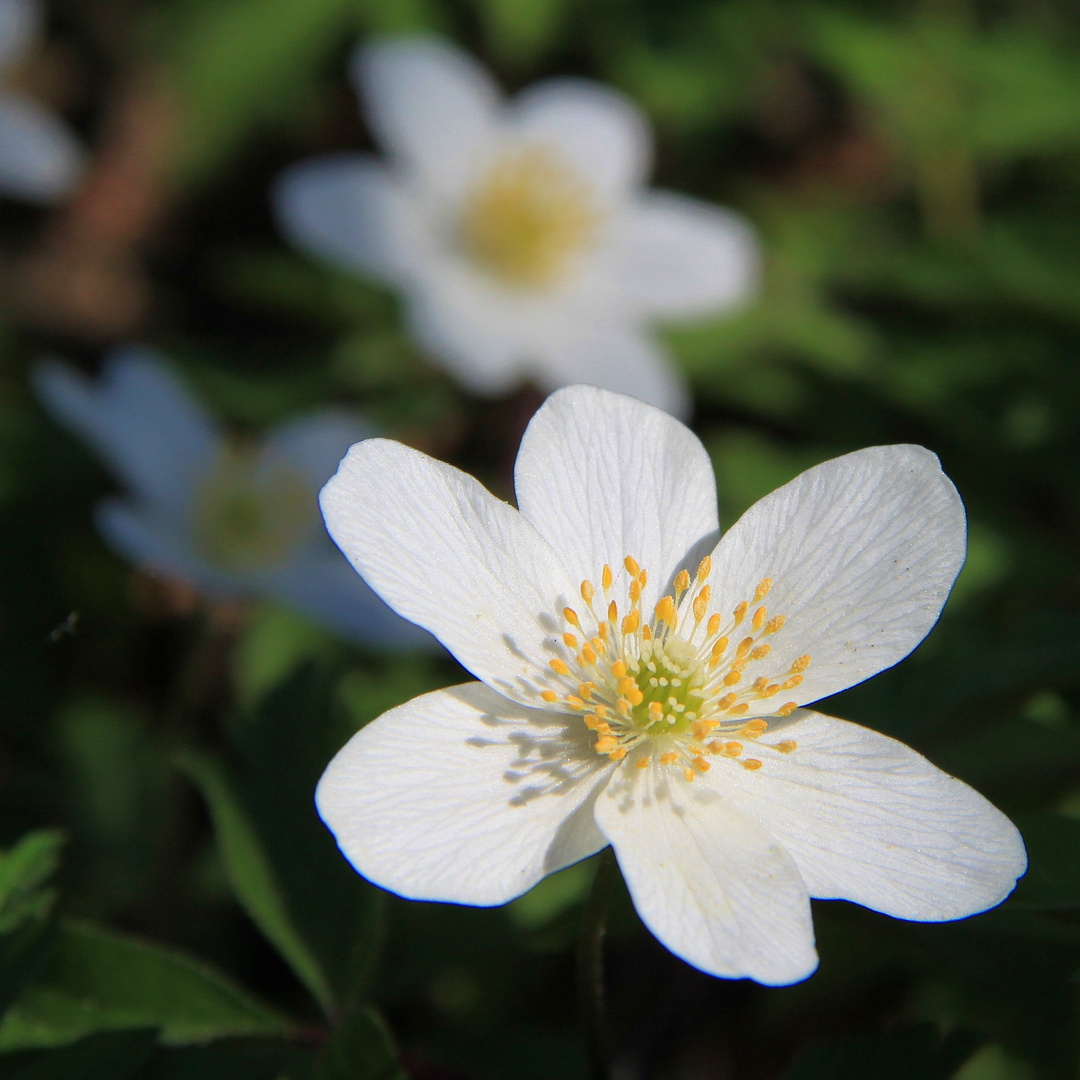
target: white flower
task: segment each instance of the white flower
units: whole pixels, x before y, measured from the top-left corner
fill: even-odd
[[[1001,902],[1027,864],[1016,827],[980,795],[899,742],[867,729],[802,708],[891,666],[913,649],[934,624],[965,555],[965,521],[961,501],[933,454],[918,446],[877,446],[825,462],[758,502],[719,540],[713,473],[701,442],[681,424],[649,406],[597,389],[573,386],[552,396],[528,426],[516,464],[517,511],[465,474],[394,442],[372,439],[352,449],[320,497],[330,533],[373,587],[400,613],[431,630],[480,681],[418,697],[362,728],[331,763],[317,788],[318,807],[350,862],[370,880],[410,898],[493,906],[521,894],[546,875],[612,844],[641,919],[668,948],[707,973],[783,985],[806,977],[817,966],[809,898],[845,898],[900,918],[931,921],[961,918]]]
[[[757,274],[757,245],[747,224],[731,213],[672,192],[642,190],[650,167],[650,135],[644,118],[627,99],[598,83],[564,77],[537,83],[506,104],[487,72],[459,50],[437,40],[413,37],[364,48],[357,51],[352,72],[374,135],[391,157],[388,168],[365,154],[339,155],[298,165],[281,177],[275,195],[277,214],[288,238],[319,257],[388,281],[405,292],[413,333],[461,382],[479,393],[500,393],[529,377],[548,390],[574,382],[587,382],[626,392],[678,414],[688,407],[685,388],[645,326],[653,319],[706,314],[733,306],[752,292]]]
[[[46,202],[64,197],[72,190],[81,172],[84,154],[81,147],[67,125],[51,112],[17,90],[2,87],[0,91],[0,193],[31,201]],[[40,32],[41,11],[38,5],[31,0],[0,0],[0,83],[6,70],[11,68],[29,51]]]
[[[300,418],[274,430],[260,445],[226,439],[158,354],[145,348],[129,347],[112,354],[97,384],[60,361],[42,361],[33,372],[34,387],[51,414],[90,443],[130,489],[134,499],[109,499],[99,507],[98,524],[107,541],[132,562],[166,572],[218,597],[272,596],[348,636],[371,645],[434,644],[429,636],[396,615],[357,577],[329,541],[319,517],[316,494],[350,444],[371,434],[359,418],[341,411],[328,411]]]

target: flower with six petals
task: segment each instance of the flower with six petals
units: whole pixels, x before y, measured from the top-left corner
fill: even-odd
[[[350,638],[375,646],[434,645],[429,635],[394,614],[353,572],[328,541],[318,515],[316,494],[349,445],[371,434],[360,418],[336,409],[303,417],[279,427],[259,445],[228,440],[159,356],[148,349],[128,347],[111,355],[97,384],[60,361],[40,362],[33,375],[36,391],[52,415],[90,443],[130,488],[135,500],[109,499],[98,510],[98,525],[109,544],[132,561],[182,579],[217,598],[272,596]]]
[[[1011,822],[975,791],[893,738],[803,707],[889,668],[913,649],[935,623],[965,555],[965,518],[960,498],[929,450],[907,445],[868,448],[818,465],[757,503],[720,539],[711,464],[699,440],[676,420],[638,401],[594,388],[570,387],[549,397],[525,433],[515,471],[518,510],[500,501],[464,473],[391,441],[369,440],[352,449],[320,498],[330,534],[376,591],[401,614],[429,629],[480,681],[417,697],[364,727],[334,758],[317,788],[318,809],[357,871],[406,897],[492,906],[517,897],[546,875],[611,844],[641,918],[669,949],[709,974],[783,985],[804,978],[817,966],[809,897],[847,899],[900,918],[933,921],[961,918],[1001,902],[1026,867],[1025,847]]]
[[[412,330],[419,341],[471,390],[497,394],[530,377],[545,390],[584,381],[627,392],[676,414],[687,409],[686,389],[646,327],[652,319],[702,315],[724,310],[744,300],[755,286],[758,260],[756,241],[746,223],[727,211],[672,192],[642,190],[650,165],[650,138],[645,119],[627,99],[600,84],[581,79],[551,79],[535,84],[506,104],[486,71],[455,48],[430,38],[411,38],[361,48],[352,68],[375,138],[390,154],[390,166],[355,153],[295,165],[279,180],[274,200],[281,227],[295,244],[336,264],[384,279],[404,291]]]

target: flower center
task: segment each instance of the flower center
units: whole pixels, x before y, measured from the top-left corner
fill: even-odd
[[[250,448],[225,446],[211,472],[199,483],[194,502],[194,531],[196,544],[207,559],[222,569],[236,571],[271,568],[282,564],[316,522],[314,493],[302,473],[282,462],[260,462]]]
[[[633,753],[637,767],[647,768],[655,757],[660,765],[679,765],[689,781],[710,768],[710,755],[735,761],[752,771],[763,767],[760,758],[742,756],[745,742],[760,740],[774,720],[790,715],[798,705],[791,700],[777,707],[765,703],[800,685],[812,658],[800,655],[784,673],[762,674],[772,649],[768,639],[784,628],[784,615],[770,615],[762,602],[773,586],[771,578],[762,579],[751,600],[743,600],[726,616],[715,610],[711,614],[710,557],[701,560],[694,584],[685,569],[676,576],[673,593],[657,602],[651,625],[643,620],[640,599],[648,574],[631,556],[623,562],[630,577],[627,612],[620,620],[618,603],[611,596],[613,577],[610,567],[604,566],[600,581],[607,610],[596,611],[596,586],[585,580],[579,588],[588,613],[584,620],[572,607],[561,612],[568,628],[561,637],[565,656],[549,661],[562,693],[546,685],[539,695],[549,705],[582,714],[585,725],[596,733],[595,750],[617,762]],[[783,740],[768,747],[783,754],[797,749],[793,740]]]
[[[552,152],[533,145],[499,158],[468,197],[459,222],[460,242],[466,254],[479,266],[504,284],[517,288],[544,288],[567,276],[575,259],[593,240],[599,220],[587,184]]]

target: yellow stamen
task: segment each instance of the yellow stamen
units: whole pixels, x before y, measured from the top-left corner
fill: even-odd
[[[613,577],[612,572],[609,565],[605,564],[602,571],[601,581],[603,590],[606,592],[611,588]]]
[[[565,632],[563,635],[563,639],[568,648],[576,649],[578,644],[578,639],[571,632]]]
[[[556,658],[549,661],[549,666],[557,673],[561,675],[569,675],[570,673],[568,666],[560,659]]]
[[[797,658],[793,663],[791,667],[792,672],[799,673],[805,671],[809,666],[812,658],[808,655],[804,655]]]
[[[618,679],[620,679],[627,675],[627,668],[624,662],[618,661],[611,666],[612,674]]]
[[[667,765],[675,764],[678,760],[679,755],[676,752],[670,751],[660,755],[660,764]]]
[[[630,556],[626,556],[624,560],[624,565],[629,574],[633,577],[636,578],[640,572],[641,568],[637,561]]]
[[[754,613],[752,621],[753,628],[757,631],[761,629],[764,625],[767,617],[767,609],[763,606],[757,609]]]
[[[581,630],[578,614],[571,607],[565,607],[563,610],[563,615],[567,622]]]
[[[788,754],[796,750],[798,744],[793,740],[784,740],[777,744],[775,748],[781,753]]]
[[[781,689],[791,689],[800,685],[804,680],[804,676],[800,674],[797,674],[784,681],[781,685]]]
[[[698,624],[704,618],[711,594],[711,586],[705,585],[696,596],[693,602],[692,608],[695,619]]]
[[[706,555],[700,562],[696,574],[698,582],[703,582],[709,575],[711,571],[712,561],[711,556]]]
[[[650,763],[650,757],[640,757],[635,764],[638,769],[644,769],[648,767]]]
[[[708,771],[711,767],[710,763],[701,756],[698,756],[693,759],[693,767],[699,772],[703,773]]]
[[[541,698],[548,703],[554,703],[558,700],[558,696],[554,691],[548,690],[541,691]]]
[[[581,582],[580,591],[583,601],[590,607],[595,594],[594,586],[587,579]]]
[[[622,620],[622,631],[624,635],[632,634],[637,630],[640,623],[640,616],[638,611],[634,610]]]
[[[762,763],[759,759],[748,758],[743,761],[743,767],[750,771],[756,771],[762,768]]]
[[[785,717],[791,714],[798,708],[798,704],[794,702],[789,702],[777,710],[776,716]]]
[[[690,577],[687,571],[684,569],[678,573],[674,582],[674,589],[677,597],[685,592],[690,587]]]
[[[754,602],[758,602],[765,597],[772,588],[773,582],[771,578],[766,577],[757,586],[754,597]]]
[[[720,615],[714,613],[710,618],[707,627],[707,634],[710,638],[719,632],[721,624],[721,619]]]
[[[612,626],[617,625],[618,621],[618,608],[616,603],[613,599],[608,606],[608,620]]]
[[[739,625],[745,616],[748,606],[747,602],[743,601],[734,609],[733,614],[736,625]]]
[[[776,615],[764,626],[764,633],[771,634],[780,630],[786,621],[785,615]]]

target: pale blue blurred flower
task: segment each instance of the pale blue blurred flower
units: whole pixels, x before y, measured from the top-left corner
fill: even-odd
[[[33,202],[50,202],[64,197],[70,193],[81,175],[84,159],[83,150],[70,128],[56,115],[19,91],[3,86],[5,72],[18,63],[29,50],[40,33],[41,9],[33,0],[0,0],[0,193]]]
[[[109,544],[135,563],[181,578],[216,598],[273,597],[347,637],[370,646],[435,646],[431,636],[392,612],[354,572],[326,534],[316,496],[350,446],[373,434],[363,419],[341,410],[327,410],[287,422],[258,443],[228,439],[188,392],[159,353],[131,345],[117,351],[108,359],[100,380],[91,380],[60,360],[42,360],[32,373],[34,387],[51,415],[86,440],[128,487],[131,497],[106,499],[98,509],[97,523]]]
[[[582,79],[560,78],[538,82],[505,104],[491,77],[462,51],[433,38],[406,38],[358,49],[351,70],[374,136],[390,156],[387,165],[364,154],[342,154],[299,164],[279,178],[272,201],[288,239],[319,258],[391,283],[405,294],[412,333],[466,386],[479,393],[503,393],[525,378],[548,390],[581,381],[628,393],[676,414],[686,413],[689,401],[685,386],[648,327],[653,320],[714,314],[744,302],[757,286],[759,253],[750,225],[733,213],[679,194],[644,188],[651,165],[651,136],[645,119],[631,101],[606,86]]]

